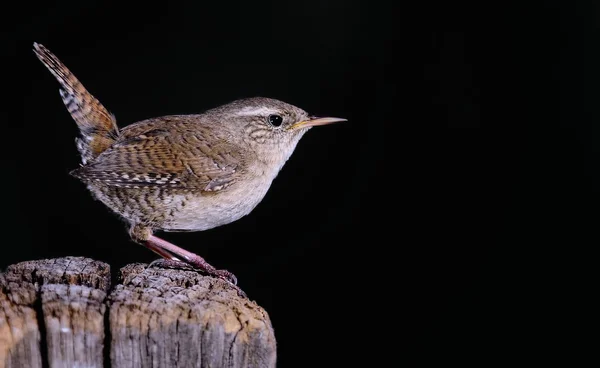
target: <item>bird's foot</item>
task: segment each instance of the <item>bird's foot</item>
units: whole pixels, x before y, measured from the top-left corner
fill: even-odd
[[[152,262],[151,266],[159,265],[165,267],[198,271],[202,271],[209,275],[217,277],[229,283],[238,290],[241,295],[246,296],[237,286],[237,279],[234,274],[226,270],[218,270],[201,257],[153,235],[149,235],[147,240],[140,242],[145,246],[166,259]]]
[[[208,274],[222,279],[230,283],[235,286],[237,285],[237,280],[236,276],[232,273],[226,270],[219,270],[214,267],[206,262],[204,258],[192,253],[185,256],[184,264],[185,263],[190,266],[203,271]]]
[[[149,264],[148,267],[171,268],[192,271],[201,271],[207,274],[221,279],[227,282],[237,290],[242,297],[248,297],[237,285],[237,279],[234,274],[226,270],[219,270],[208,264],[195,264],[182,261],[175,259],[157,259]]]
[[[217,277],[226,281],[234,285],[237,285],[237,280],[236,276],[232,273],[226,270],[219,270],[208,264],[206,262],[202,263],[187,262],[181,261],[177,259],[158,259],[150,263],[148,267],[152,267],[171,268],[195,271],[202,271],[207,274],[213,276]]]
[[[197,271],[197,269],[190,265],[186,263],[176,259],[170,259],[160,258],[162,259],[157,259],[151,262],[148,266],[148,268],[154,267],[161,268],[169,268],[176,269],[193,271]]]

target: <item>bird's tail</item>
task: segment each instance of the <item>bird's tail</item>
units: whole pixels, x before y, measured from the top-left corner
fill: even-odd
[[[115,119],[98,100],[91,95],[79,81],[58,58],[41,44],[33,43],[34,53],[56,78],[61,85],[60,94],[67,109],[79,127],[81,138],[76,139],[78,149],[81,155],[84,164],[92,160],[114,143],[119,133]]]

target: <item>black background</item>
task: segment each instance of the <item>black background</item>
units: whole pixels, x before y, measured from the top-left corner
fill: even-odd
[[[128,240],[125,224],[90,196],[83,185],[67,174],[80,163],[73,143],[77,130],[60,100],[57,83],[33,55],[30,47],[35,40],[50,48],[113,114],[121,126],[150,117],[198,112],[241,97],[264,96],[285,100],[314,114],[345,117],[349,123],[312,129],[303,139],[262,203],[248,216],[232,224],[200,233],[164,234],[165,238],[236,274],[243,289],[270,313],[278,342],[278,367],[374,364],[391,350],[397,361],[416,355],[423,360],[498,362],[532,350],[551,357],[565,349],[550,350],[543,341],[563,341],[557,330],[577,322],[561,305],[583,306],[577,286],[592,273],[585,261],[597,238],[594,229],[598,204],[598,132],[600,88],[600,20],[595,2],[422,2],[418,5],[369,1],[178,2],[162,4],[88,1],[24,3],[2,14],[3,50],[2,157],[3,231],[1,267],[24,260],[72,255],[85,256],[108,262],[114,270],[130,262],[152,262],[153,254]]]

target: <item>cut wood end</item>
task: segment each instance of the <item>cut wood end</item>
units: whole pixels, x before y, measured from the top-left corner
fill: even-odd
[[[276,360],[276,344],[273,330],[267,312],[254,302],[238,294],[236,288],[224,280],[199,274],[195,271],[149,267],[144,264],[133,264],[123,267],[119,274],[119,283],[110,289],[110,267],[104,263],[81,257],[22,262],[8,267],[4,273],[0,273],[0,365],[42,367],[42,354],[50,366],[101,366],[109,352],[111,367],[129,366],[132,361],[142,366],[166,367],[196,365],[219,367],[274,367]],[[104,346],[105,340],[111,346]]]

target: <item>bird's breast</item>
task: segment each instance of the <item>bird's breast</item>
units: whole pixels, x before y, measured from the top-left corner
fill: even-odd
[[[88,183],[88,187],[97,199],[133,224],[141,224],[156,230],[175,231],[200,231],[209,229],[233,222],[248,214],[259,204],[266,194],[279,170],[262,168],[258,166],[241,173],[232,184],[220,190],[208,191],[154,187],[124,187],[112,186],[94,182]]]
[[[171,231],[201,231],[227,224],[237,220],[251,212],[262,200],[270,187],[272,179],[268,176],[261,176],[239,181],[221,191],[214,192],[197,192],[176,194],[172,199],[175,205],[179,203],[177,211],[173,212],[173,217],[163,225],[162,230]]]

